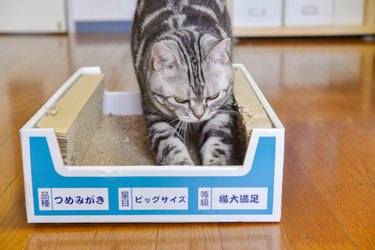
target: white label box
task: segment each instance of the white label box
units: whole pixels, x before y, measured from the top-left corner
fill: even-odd
[[[39,210],[44,211],[52,210],[52,193],[50,188],[39,188],[38,191],[39,206]]]
[[[238,209],[256,210],[267,209],[268,188],[212,188],[212,210],[240,210]]]
[[[211,205],[211,189],[213,188],[198,188],[198,209],[201,210],[209,210],[212,208]]]
[[[120,210],[131,210],[132,208],[132,189],[130,188],[119,188],[118,191],[119,209]]]
[[[188,188],[132,188],[132,202],[133,210],[188,210]]]
[[[51,188],[52,206],[52,210],[109,210],[109,204],[108,189],[106,188]],[[44,189],[39,189],[42,193]],[[41,199],[40,203],[43,201]]]

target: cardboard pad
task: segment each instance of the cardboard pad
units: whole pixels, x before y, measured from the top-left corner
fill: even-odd
[[[61,154],[66,165],[75,166],[148,166],[155,165],[155,157],[150,145],[146,123],[143,115],[120,116],[116,115],[103,115],[103,103],[104,87],[103,76],[84,75],[79,78],[75,84],[56,104],[56,115],[47,115],[39,121],[38,128],[55,128],[59,143]],[[271,128],[272,124],[263,107],[248,83],[246,78],[240,69],[234,68],[235,75],[234,94],[238,116],[237,129],[233,131],[235,140],[232,157],[229,161],[229,165],[242,165],[245,153],[250,137],[253,128]],[[196,129],[192,123],[188,136],[187,143],[189,151],[195,165],[201,165],[200,160]]]
[[[98,127],[96,132],[91,140],[88,140],[89,148],[82,161],[74,162],[74,165],[91,166],[106,166],[149,165],[155,165],[153,154],[149,146],[147,130],[145,119],[143,115],[123,116],[116,116],[110,115],[108,116],[104,116]]]

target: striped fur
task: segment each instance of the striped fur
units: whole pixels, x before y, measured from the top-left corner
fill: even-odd
[[[139,0],[135,14],[132,36],[132,52],[135,69],[142,95],[142,103],[149,129],[150,141],[155,152],[157,163],[161,165],[194,165],[186,145],[188,127],[196,127],[199,141],[201,164],[206,165],[226,165],[231,157],[233,145],[233,130],[236,123],[232,90],[233,72],[231,65],[231,34],[230,21],[225,5],[225,0],[158,0]],[[188,126],[192,123],[197,126]]]

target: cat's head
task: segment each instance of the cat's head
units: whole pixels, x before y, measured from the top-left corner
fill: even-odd
[[[220,41],[207,40],[203,45],[193,45],[188,49],[182,47],[172,41],[167,41],[155,43],[152,48],[148,78],[149,90],[149,94],[156,107],[165,114],[171,117],[176,117],[185,122],[200,122],[211,118],[217,111],[220,106],[232,96],[233,71],[230,52],[231,44],[230,38],[225,39]]]

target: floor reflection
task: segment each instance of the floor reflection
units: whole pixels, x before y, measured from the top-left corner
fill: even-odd
[[[34,248],[39,248],[44,246],[48,243],[54,246],[62,245],[67,246],[83,246],[92,241],[94,249],[109,248],[123,246],[128,250],[130,245],[134,249],[149,249],[152,245],[156,248],[179,249],[273,249],[285,249],[285,243],[282,239],[279,224],[255,224],[244,227],[244,223],[228,223],[221,224],[219,228],[216,224],[155,224],[133,225],[100,225],[96,228],[86,224],[78,225],[40,225],[29,242],[29,246]]]
[[[308,91],[320,91],[324,90],[337,91],[348,89],[354,90],[361,93],[363,102],[362,105],[368,108],[372,105],[368,102],[373,102],[374,68],[374,59],[375,43],[365,43],[357,40],[344,42],[340,40],[319,41],[313,40],[286,41],[284,40],[280,42],[276,41],[272,42],[240,42],[236,45],[234,55],[235,61],[244,63],[262,89],[266,90],[268,94],[277,94],[280,89],[284,87],[295,90]]]

